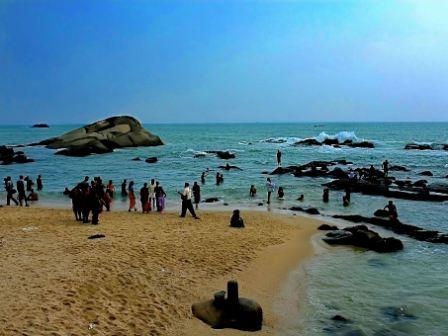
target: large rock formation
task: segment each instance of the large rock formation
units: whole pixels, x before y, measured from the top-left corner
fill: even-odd
[[[108,118],[71,131],[60,136],[44,140],[38,143],[34,143],[30,145],[44,145],[49,148],[63,150],[56,152],[56,154],[72,156],[84,156],[92,154],[101,154],[111,152],[116,148],[146,146],[154,146],[163,145],[162,140],[157,136],[152,134],[144,129],[140,123],[135,118],[128,116],[117,116]]]

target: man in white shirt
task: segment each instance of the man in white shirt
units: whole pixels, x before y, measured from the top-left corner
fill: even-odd
[[[268,198],[267,203],[270,204],[271,196],[272,192],[276,191],[275,190],[275,184],[272,182],[270,178],[267,178],[266,186],[267,190]]]
[[[181,196],[182,202],[182,209],[180,217],[184,217],[186,216],[187,208],[191,214],[195,219],[199,219],[200,218],[196,216],[195,211],[193,207],[191,199],[192,197],[192,193],[190,188],[189,183],[185,183],[184,189],[182,193],[178,192]]]

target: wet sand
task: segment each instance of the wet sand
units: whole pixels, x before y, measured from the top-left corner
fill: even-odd
[[[274,335],[279,316],[271,309],[289,273],[308,257],[312,255],[311,236],[316,233],[318,221],[304,217],[256,211],[242,213],[246,225],[246,229],[233,229],[228,226],[230,212],[200,212],[201,220],[179,218],[177,213],[147,214],[122,212],[102,213],[100,226],[87,225],[74,221],[71,211],[63,209],[23,208],[0,208],[0,286],[0,335],[244,335],[248,333],[231,330],[214,330],[191,315],[191,304],[198,301],[210,299],[217,290],[225,289],[227,280],[234,279],[240,283],[240,295],[254,299],[262,305],[264,312],[264,328],[257,335]],[[106,238],[90,240],[86,237],[98,233],[106,234]]]

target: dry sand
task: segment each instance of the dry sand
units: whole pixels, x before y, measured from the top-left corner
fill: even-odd
[[[118,212],[102,214],[100,226],[87,225],[74,221],[70,210],[33,208],[0,208],[0,335],[232,335],[247,335],[247,333],[231,330],[214,330],[192,316],[191,303],[211,298],[214,292],[225,288],[227,280],[236,279],[240,284],[240,295],[258,300],[264,310],[264,329],[256,335],[273,335],[278,318],[271,309],[280,287],[290,271],[303,259],[312,254],[310,238],[315,233],[317,222],[303,217],[262,212],[243,212],[246,229],[233,229],[228,226],[230,212],[201,212],[201,220],[178,218],[177,213],[149,214]],[[101,232],[107,236],[103,239],[87,240],[88,236]]]

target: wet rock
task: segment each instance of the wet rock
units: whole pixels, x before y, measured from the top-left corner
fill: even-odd
[[[145,162],[148,163],[155,163],[159,160],[158,159],[157,157],[150,157],[146,159]]]
[[[431,150],[433,149],[431,145],[427,144],[415,144],[410,143],[412,144],[406,144],[404,149],[407,150]]]
[[[308,138],[294,143],[293,145],[296,146],[301,146],[299,145],[308,146],[321,146],[322,144],[321,142],[317,141],[318,140],[312,138]]]
[[[426,176],[433,176],[433,173],[430,171],[424,171],[422,172],[421,172],[417,175]]]
[[[354,147],[365,148],[373,148],[375,147],[373,143],[368,141],[354,142],[351,140],[346,140],[342,142],[339,142],[339,140],[335,138],[328,138],[320,142],[317,140],[313,138],[308,138],[294,143],[293,146],[320,146],[324,145],[331,146],[338,148],[342,146]]]
[[[236,166],[232,165],[228,165],[222,166],[222,165],[218,167],[218,168],[229,171],[230,170],[242,170],[242,169]]]
[[[135,118],[127,116],[119,116],[117,117],[111,117],[85,126],[74,130],[57,137],[47,139],[37,143],[30,144],[30,146],[39,145],[44,145],[48,148],[57,149],[64,149],[55,153],[59,155],[80,156],[85,156],[91,154],[102,154],[111,152],[116,148],[164,145],[159,137],[145,130],[139,122]]]
[[[303,208],[298,206],[294,206],[289,209],[289,210],[294,211],[298,211],[307,213],[313,215],[318,215],[321,213],[315,208]]]
[[[16,163],[21,164],[27,163],[34,162],[34,160],[29,158],[25,155],[23,151],[17,151],[16,153],[12,147],[4,146],[0,146],[0,165],[8,165]]]
[[[203,200],[204,203],[211,203],[218,202],[219,200],[219,198],[217,197],[210,197]]]
[[[413,183],[413,186],[420,187],[427,186],[425,185],[429,182],[427,180],[421,179],[423,180],[419,180]]]
[[[329,231],[338,230],[338,227],[333,225],[325,224],[323,224],[318,227],[318,230]]]
[[[411,170],[403,166],[395,165],[393,165],[389,167],[389,171],[397,171],[408,172]]]
[[[135,157],[131,160],[134,161],[141,161],[141,158],[139,157]]]
[[[231,328],[246,331],[257,331],[262,329],[263,314],[261,306],[255,301],[245,298],[240,298],[238,292],[238,285],[236,281],[229,281],[227,287],[227,299],[225,296],[226,292],[222,291],[215,293],[213,300],[192,304],[192,312],[194,316],[216,329]]]
[[[35,124],[31,127],[34,128],[49,128],[49,125],[44,123],[37,123],[39,124]]]
[[[389,214],[387,210],[379,209],[374,212],[374,216],[379,217],[384,217],[388,218],[389,216]]]
[[[204,151],[207,153],[212,154],[216,154],[217,157],[221,159],[225,159],[226,160],[235,158],[236,156],[235,154],[229,151]]]
[[[341,315],[334,315],[331,319],[331,320],[339,322],[347,323],[351,323],[351,321],[343,316]]]

